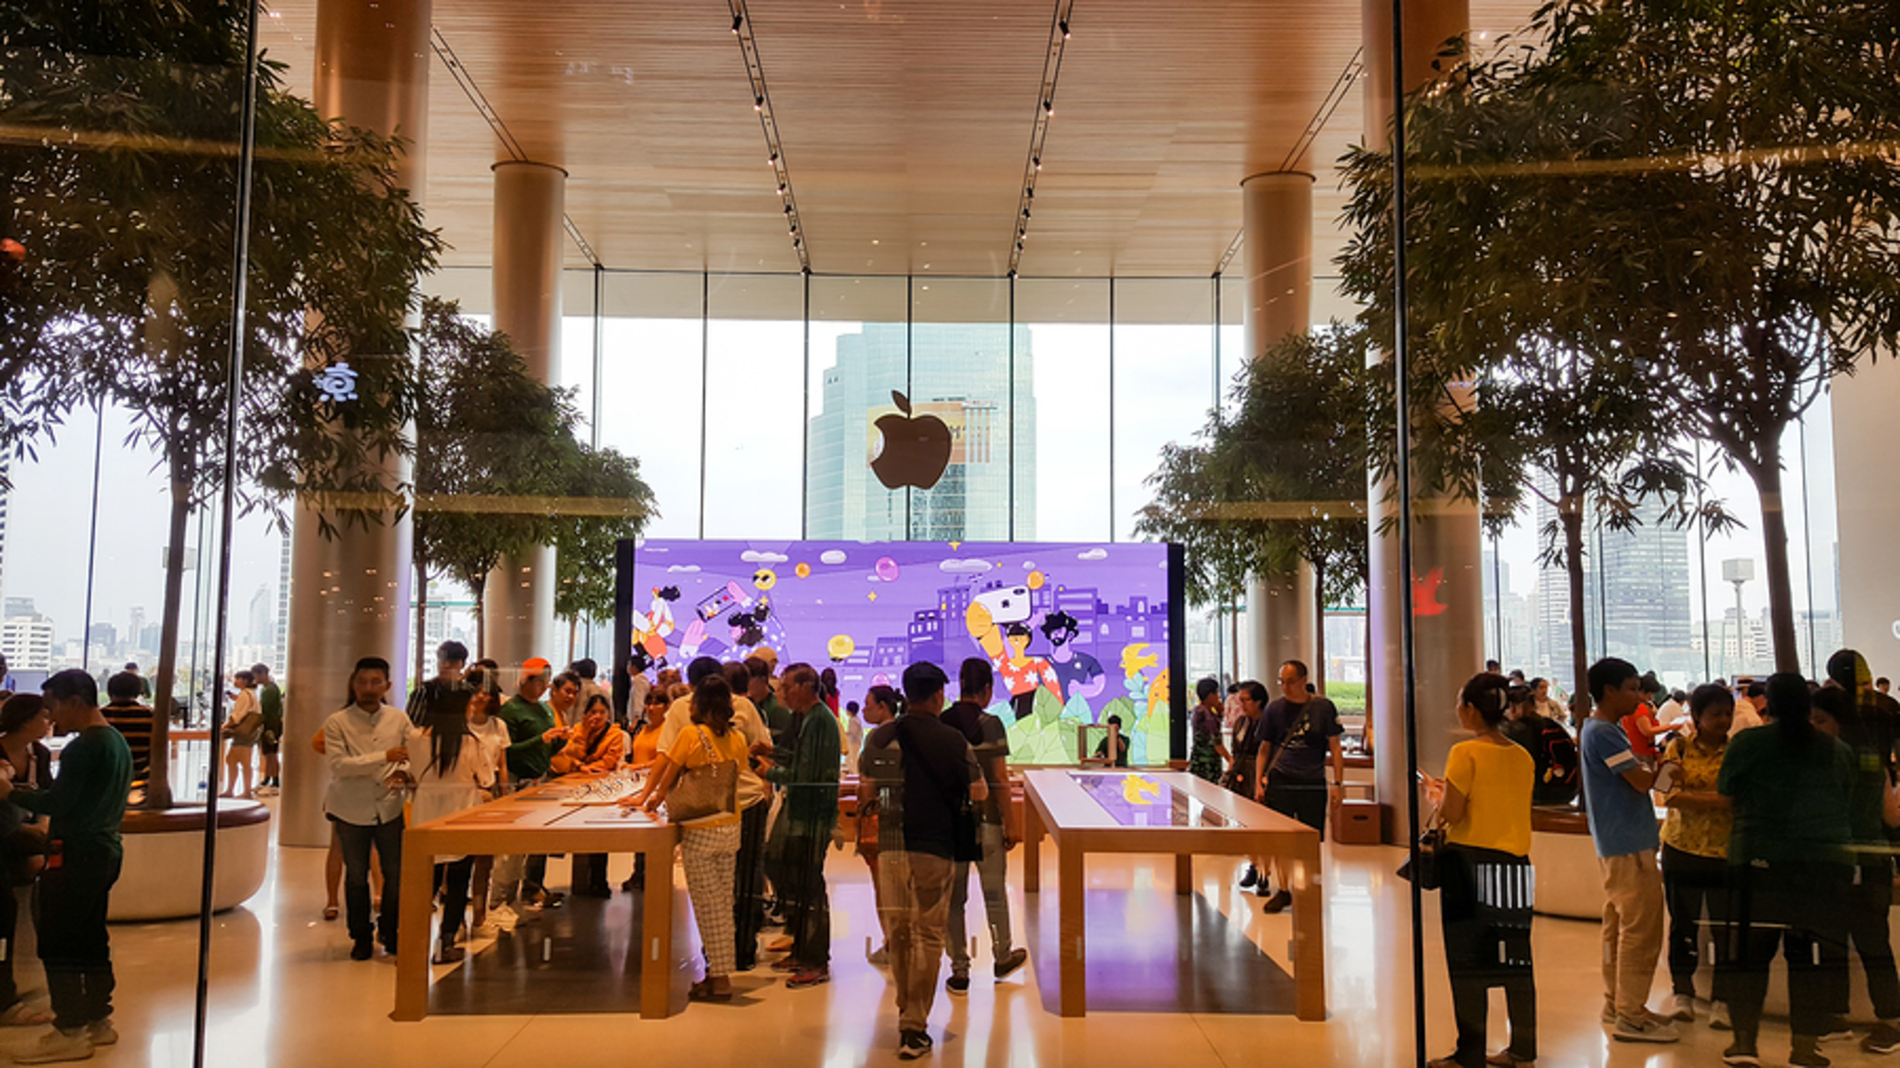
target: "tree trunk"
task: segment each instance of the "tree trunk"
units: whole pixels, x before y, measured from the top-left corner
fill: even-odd
[[[479,660],[486,656],[485,641],[485,613],[484,598],[488,572],[483,572],[470,583],[473,593],[474,605],[473,609],[477,626],[476,634],[477,644],[475,658]]]
[[[412,685],[419,687],[421,680],[432,676],[426,656],[426,620],[428,601],[428,574],[426,560],[419,557],[415,560],[417,614],[415,631],[416,671],[411,677]]]
[[[1748,471],[1756,485],[1761,508],[1766,577],[1769,599],[1770,628],[1775,668],[1779,672],[1799,672],[1801,668],[1793,616],[1793,601],[1788,553],[1786,519],[1782,504],[1782,478],[1779,457],[1779,436],[1762,447],[1763,461],[1759,466],[1749,466]],[[1738,619],[1738,636],[1742,633]]]
[[[174,805],[170,780],[170,751],[169,738],[178,654],[186,532],[189,518],[192,477],[189,461],[182,455],[174,452],[168,459],[171,499],[166,556],[159,659],[154,680],[154,715],[151,742],[151,766],[146,788],[145,808],[153,810],[168,810]],[[213,768],[218,764],[218,754],[212,753],[209,760]]]
[[[1559,512],[1565,540],[1565,562],[1569,596],[1572,673],[1572,718],[1579,723],[1591,708],[1587,677],[1588,666],[1583,555],[1583,503],[1580,496],[1566,497],[1560,504]]]
[[[1233,656],[1233,668],[1230,684],[1236,684],[1241,681],[1240,676],[1240,649],[1239,642],[1238,609],[1240,592],[1237,588],[1232,594],[1231,600],[1234,607],[1229,611],[1230,618],[1231,640],[1230,646]]]
[[[1325,693],[1327,676],[1326,659],[1325,611],[1326,607],[1325,584],[1326,570],[1323,565],[1313,564],[1316,631],[1315,662],[1313,667],[1315,684],[1320,695]]]
[[[567,648],[567,663],[572,664],[575,659],[575,650],[577,634],[578,616],[570,617],[570,623]]]

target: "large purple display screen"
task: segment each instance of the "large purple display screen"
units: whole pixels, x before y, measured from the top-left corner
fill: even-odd
[[[629,664],[649,675],[705,655],[729,662],[770,647],[782,666],[801,661],[835,670],[845,700],[859,700],[871,684],[898,685],[904,666],[923,659],[939,663],[954,682],[963,659],[980,656],[993,664],[998,679],[991,709],[1010,725],[1011,761],[1023,763],[1074,763],[1078,726],[1119,716],[1132,764],[1158,764],[1168,760],[1174,643],[1184,639],[1170,609],[1170,546],[1159,544],[908,542],[900,543],[643,540],[632,549],[631,599],[619,607],[630,627]]]

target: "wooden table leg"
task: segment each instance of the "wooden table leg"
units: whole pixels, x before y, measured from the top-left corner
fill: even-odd
[[[409,834],[405,837],[401,869],[401,897],[398,920],[398,944],[395,1006],[390,1018],[399,1021],[419,1021],[427,1015],[430,974],[431,907],[434,858],[426,841]]]
[[[663,848],[645,849],[645,881],[642,904],[642,921],[638,937],[643,953],[641,961],[641,1017],[647,1019],[666,1018],[670,1013],[671,983],[674,965],[672,944],[673,868],[673,847],[670,842]]]
[[[1325,943],[1322,895],[1317,880],[1320,862],[1320,851],[1317,833],[1302,836],[1296,854],[1296,863],[1304,870],[1304,877],[1296,880],[1292,889],[1293,937],[1292,958],[1297,990],[1297,1017],[1304,1021],[1324,1021],[1326,1017]]]
[[[1084,885],[1084,856],[1079,848],[1058,845],[1059,899],[1059,991],[1060,1016],[1079,1017],[1086,1014]]]
[[[1193,853],[1180,853],[1175,856],[1175,891],[1177,895],[1191,896],[1194,890],[1193,875]]]
[[[1040,844],[1044,831],[1041,819],[1034,803],[1026,797],[1023,807],[1024,893],[1038,893],[1040,888]]]

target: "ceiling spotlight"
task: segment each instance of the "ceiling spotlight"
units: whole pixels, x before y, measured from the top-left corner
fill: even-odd
[[[790,215],[793,211],[793,206],[789,203],[784,206],[784,214]]]
[[[1062,36],[1065,40],[1070,38],[1070,28],[1067,19],[1059,20],[1059,26]]]
[[[1025,207],[1022,211],[1022,216],[1025,220],[1031,217],[1031,212],[1029,208]]]
[[[784,195],[787,191],[787,187],[782,181],[777,188],[778,195]]]
[[[734,34],[740,33],[744,20],[743,14],[735,13],[732,20],[731,29]]]
[[[1035,191],[1033,186],[1025,188],[1025,194],[1028,199],[1033,200],[1035,196]]]
[[[755,112],[762,111],[763,100],[763,96],[755,96]]]
[[[1032,157],[1032,162],[1036,171],[1042,169],[1042,164],[1039,156]]]
[[[1043,105],[1046,115],[1053,116],[1053,102],[1050,100],[1044,100]]]
[[[772,166],[776,166],[779,160],[779,156],[777,152],[772,152],[768,160],[768,165]]]

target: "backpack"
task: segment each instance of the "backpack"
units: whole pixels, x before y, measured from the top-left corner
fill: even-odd
[[[1538,768],[1538,778],[1533,787],[1533,801],[1537,804],[1568,804],[1578,796],[1580,784],[1580,754],[1576,741],[1556,722],[1546,719],[1539,730],[1532,753]]]

